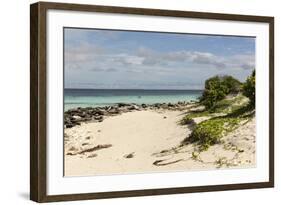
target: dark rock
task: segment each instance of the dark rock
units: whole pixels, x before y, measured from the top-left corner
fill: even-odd
[[[85,119],[83,118],[79,119],[71,119],[71,123],[73,124],[77,124],[83,121]]]
[[[128,110],[131,110],[129,111],[136,109],[132,106],[130,106],[129,108],[128,106]]]
[[[159,109],[161,106],[161,104],[160,103],[157,103],[153,104],[153,108],[154,107]]]
[[[65,124],[66,128],[71,128],[75,126],[72,124]]]
[[[106,109],[107,112],[111,110],[112,109],[114,108],[112,106],[108,106]]]
[[[142,108],[147,108],[147,105],[145,104],[141,104]]]
[[[70,115],[69,120],[72,121],[76,120],[72,115],[71,117]]]
[[[94,110],[93,109],[89,109],[86,111],[87,115],[93,115],[94,114]]]
[[[72,117],[77,115],[78,117],[80,114],[80,112],[72,112],[71,115]]]
[[[73,124],[77,125],[81,125],[81,123],[79,122],[74,122]]]
[[[177,104],[177,105],[182,106],[186,104],[186,102],[184,101],[179,101]]]
[[[118,103],[117,106],[119,107],[123,107],[130,106],[130,104],[124,103]]]
[[[109,109],[108,113],[113,114],[119,114],[121,112],[117,109],[119,108],[114,108],[110,110]]]
[[[112,110],[108,111],[108,114],[110,115],[114,115],[119,113],[120,112],[115,110]]]
[[[94,119],[97,120],[103,120],[103,116],[95,116]]]
[[[175,105],[171,103],[168,103],[168,107],[175,107]]]
[[[82,118],[86,116],[86,112],[81,112],[83,113],[79,113],[78,116],[82,117]]]
[[[64,124],[70,124],[71,122],[70,118],[65,118],[64,120]]]
[[[167,106],[169,105],[165,103],[161,105],[161,108],[166,109],[170,108]]]
[[[80,120],[82,117],[77,115],[73,115],[75,116],[72,116],[72,119],[76,120]]]
[[[91,117],[85,117],[87,118],[83,118],[83,120],[84,122],[89,121],[93,120],[92,119]]]
[[[135,105],[132,105],[128,107],[128,110],[139,110],[140,109],[139,106]]]
[[[105,113],[105,111],[100,109],[96,109],[94,112],[95,115],[98,115],[96,114],[100,115],[104,115]]]

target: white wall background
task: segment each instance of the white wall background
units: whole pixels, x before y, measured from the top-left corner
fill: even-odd
[[[0,97],[0,177],[0,204],[31,204],[32,202],[28,200],[29,196],[29,4],[36,1],[17,0],[1,1],[0,14],[0,21],[1,25],[0,36]],[[90,204],[95,203],[100,205],[119,204],[127,205],[152,203],[157,204],[225,204],[229,205],[236,204],[270,204],[280,200],[281,190],[280,167],[279,156],[281,156],[280,145],[281,141],[279,137],[281,133],[281,112],[280,108],[281,100],[281,92],[278,92],[281,85],[280,74],[280,51],[281,19],[280,4],[278,0],[170,0],[102,0],[76,0],[72,1],[60,0],[62,2],[69,2],[93,4],[123,6],[198,11],[229,13],[257,15],[266,15],[275,16],[275,95],[275,141],[276,187],[272,189],[248,190],[203,193],[163,196],[143,197],[119,199],[111,199],[92,201],[66,202],[70,204]]]

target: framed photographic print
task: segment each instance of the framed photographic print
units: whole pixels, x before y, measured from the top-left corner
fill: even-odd
[[[31,199],[38,202],[44,202],[138,196],[228,190],[274,187],[274,17],[179,11],[40,2],[31,5],[31,21],[30,28],[31,94],[30,183]]]

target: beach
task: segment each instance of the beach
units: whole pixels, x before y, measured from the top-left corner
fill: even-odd
[[[168,106],[169,109],[161,107],[157,109],[134,109],[105,117],[99,121],[88,121],[82,122],[75,126],[65,129],[65,176],[88,176],[101,175],[124,174],[175,171],[204,170],[231,168],[247,168],[255,166],[255,117],[243,124],[235,130],[224,137],[221,143],[215,144],[205,151],[199,151],[198,147],[194,144],[184,144],[182,143],[190,134],[193,128],[189,125],[184,125],[180,124],[181,119],[195,106],[192,104],[186,104],[182,106]],[[194,118],[195,123],[200,123],[208,118],[203,116]]]

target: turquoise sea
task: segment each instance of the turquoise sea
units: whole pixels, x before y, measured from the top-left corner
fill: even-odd
[[[83,107],[99,107],[113,105],[117,103],[134,103],[139,104],[146,103],[144,104],[165,103],[176,103],[179,101],[184,101],[188,102],[192,100],[198,100],[198,97],[200,97],[203,91],[201,90],[149,90],[127,89],[64,89],[64,109],[67,110],[72,108]]]

